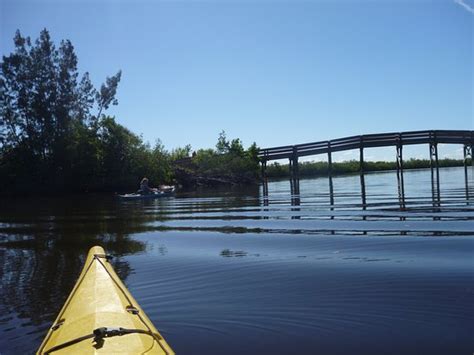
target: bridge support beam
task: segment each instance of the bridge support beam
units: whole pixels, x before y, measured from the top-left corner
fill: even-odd
[[[328,141],[328,173],[329,185],[329,189],[330,205],[333,206],[334,204],[334,191],[333,187],[332,170],[332,160],[331,143],[332,142]]]
[[[463,150],[464,162],[465,187],[466,199],[467,200],[469,200],[469,187],[468,166],[468,160],[470,159],[471,160],[471,164],[474,168],[473,151],[474,146],[472,145],[464,144]]]
[[[299,188],[299,172],[298,155],[297,148],[293,146],[293,153],[291,157],[289,158],[290,180],[291,191],[292,195],[300,193]]]
[[[294,178],[290,179],[290,185],[291,195],[299,195],[300,193],[299,183],[299,179],[292,179]]]
[[[405,198],[404,185],[403,164],[403,146],[401,143],[396,146],[396,163],[397,173],[398,195],[401,209],[405,209]]]
[[[366,207],[366,193],[365,178],[364,174],[365,170],[364,163],[364,156],[363,139],[361,135],[360,142],[360,179],[361,189],[362,203],[362,207],[365,211]]]
[[[298,157],[294,157],[289,159],[289,169],[290,177],[291,179],[295,179],[299,177],[298,166]]]
[[[264,206],[268,206],[268,194],[269,196],[268,189],[268,181],[266,173],[267,161],[265,160],[261,160],[261,175],[263,191],[263,202]]]
[[[292,179],[291,190],[291,206],[295,206],[297,207],[292,207],[291,210],[292,212],[296,211],[300,211],[300,208],[297,206],[300,206],[300,202],[299,181],[298,179]],[[291,219],[300,219],[301,217],[302,216],[296,214],[291,216]]]
[[[290,182],[291,194],[293,195],[297,195],[300,193],[299,186],[298,162],[298,161],[297,157],[296,159],[290,159]]]
[[[439,170],[438,147],[437,141],[432,141],[429,146],[430,154],[430,162],[431,178],[432,192],[433,206],[440,206],[440,189]]]
[[[262,160],[261,163],[261,177],[262,181],[263,189],[264,202],[268,203],[268,180],[266,174],[266,170],[267,162],[266,160]]]
[[[299,172],[298,157],[298,153],[297,148],[295,145],[293,148],[293,153],[291,158],[290,156],[290,166],[292,170],[291,172],[290,172],[293,178],[299,178]]]

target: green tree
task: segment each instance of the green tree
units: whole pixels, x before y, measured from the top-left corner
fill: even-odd
[[[242,157],[244,156],[245,151],[242,144],[241,140],[238,138],[236,138],[231,141],[229,145],[228,152],[229,153],[235,156]]]
[[[170,159],[171,161],[175,161],[181,159],[188,158],[190,155],[192,148],[190,144],[189,144],[184,147],[180,147],[173,149],[172,150],[170,154]]]
[[[227,140],[226,134],[224,130],[219,133],[219,135],[218,140],[216,145],[216,149],[218,154],[223,154],[228,152],[229,150],[229,143]]]
[[[0,63],[0,156],[2,160],[0,169],[8,170],[6,175],[2,173],[1,184],[10,184],[19,182],[42,186],[50,184],[56,186],[64,185],[68,181],[74,181],[78,167],[85,168],[83,163],[77,161],[86,145],[79,139],[94,139],[96,133],[86,133],[86,129],[94,131],[98,129],[97,124],[100,115],[112,104],[116,104],[117,87],[121,77],[121,72],[107,79],[98,92],[92,85],[87,72],[80,79],[77,67],[78,60],[71,42],[67,40],[61,41],[57,49],[48,32],[45,28],[33,44],[29,37],[23,37],[18,30],[14,37],[14,49],[11,54],[3,57]],[[93,108],[97,109],[98,115],[92,115]]]

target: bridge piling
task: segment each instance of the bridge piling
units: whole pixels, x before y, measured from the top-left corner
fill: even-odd
[[[330,205],[333,206],[334,204],[334,192],[333,187],[332,168],[332,160],[331,143],[332,142],[328,141],[328,173],[329,185],[329,189]]]
[[[292,194],[299,194],[299,171],[298,156],[297,147],[293,145],[293,153],[289,158],[290,180],[290,186]]]
[[[294,176],[295,179],[299,179],[299,165],[298,158],[296,155],[293,160],[293,164]]]
[[[295,146],[293,146],[293,153],[291,158],[289,159],[293,162],[291,162],[292,170],[292,177],[295,178],[299,178],[299,173],[298,158],[298,154],[297,147]]]
[[[290,196],[291,204],[293,206],[300,206],[300,196],[299,183],[299,179],[295,178],[296,179],[291,179],[291,198]],[[292,207],[291,210],[292,212],[295,211],[300,211],[300,207]],[[293,215],[292,214],[291,219],[299,219],[302,218],[298,215]]]
[[[436,133],[434,133],[432,143],[431,141],[429,145],[430,155],[430,159],[431,181],[432,189],[433,205],[440,206],[440,190],[439,169],[438,148],[438,144],[436,140]]]
[[[463,149],[464,165],[465,185],[466,200],[469,200],[469,196],[468,169],[468,161],[470,158],[472,166],[474,166],[473,153],[473,145],[464,144]]]
[[[362,206],[365,211],[366,207],[366,193],[365,178],[364,174],[365,170],[364,163],[364,147],[363,136],[360,136],[360,178],[361,190],[362,202]]]
[[[400,142],[396,147],[396,163],[397,175],[398,195],[401,209],[405,209],[405,197],[404,186],[403,165],[403,146],[401,140],[401,136],[400,138]]]

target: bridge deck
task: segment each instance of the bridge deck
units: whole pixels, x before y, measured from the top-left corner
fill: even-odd
[[[262,161],[268,161],[288,158],[293,159],[296,157],[308,156],[355,149],[394,146],[436,143],[474,145],[474,131],[470,130],[429,130],[421,131],[401,132],[353,136],[326,141],[276,147],[260,149],[259,156]]]

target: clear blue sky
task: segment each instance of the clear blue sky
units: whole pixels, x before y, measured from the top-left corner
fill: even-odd
[[[5,55],[12,50],[12,38],[17,27],[25,35],[36,38],[42,28],[47,27],[56,43],[65,38],[72,40],[78,54],[80,71],[89,71],[96,85],[121,68],[123,74],[118,93],[119,105],[108,112],[120,122],[152,143],[159,137],[168,149],[190,143],[194,149],[213,146],[220,131],[225,130],[230,138],[240,137],[247,146],[255,140],[261,147],[308,142],[364,133],[427,129],[474,129],[473,106],[473,62],[474,0],[372,1],[117,1],[79,1],[1,0],[0,52]],[[374,159],[387,156],[392,157],[392,153],[374,153]],[[429,148],[423,147],[413,152],[426,153]],[[459,146],[442,151],[458,151]]]

